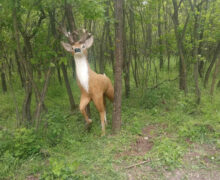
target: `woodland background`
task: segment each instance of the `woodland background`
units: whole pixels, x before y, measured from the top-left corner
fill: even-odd
[[[219,169],[220,165],[220,76],[219,72],[220,64],[220,0],[87,0],[0,0],[0,72],[1,76],[0,97],[0,179],[173,179],[209,179],[218,179],[220,175]],[[122,23],[123,41],[122,88],[121,132],[112,136],[112,115],[113,105],[108,103],[107,115],[108,123],[106,136],[101,138],[101,132],[99,116],[93,104],[89,107],[94,124],[90,132],[84,131],[84,120],[78,109],[80,93],[76,83],[74,59],[70,54],[65,52],[61,46],[60,41],[65,39],[58,29],[62,22],[69,31],[85,28],[94,35],[94,43],[89,52],[89,62],[92,69],[99,73],[104,73],[114,81],[114,70],[117,66],[117,55],[115,47],[117,33],[115,24]],[[118,22],[114,12],[122,8],[123,22]],[[122,7],[115,5],[118,1],[123,2]]]

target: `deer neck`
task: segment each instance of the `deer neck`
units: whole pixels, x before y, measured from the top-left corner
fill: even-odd
[[[75,62],[76,68],[76,72],[77,78],[80,84],[87,93],[89,92],[89,70],[90,68],[87,60],[87,56],[86,55],[82,55],[78,56],[74,55]]]

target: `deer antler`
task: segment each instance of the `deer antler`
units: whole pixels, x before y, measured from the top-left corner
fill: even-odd
[[[65,26],[60,26],[59,29],[59,31],[65,35],[68,39],[71,44],[74,44],[75,42],[73,38],[73,34],[69,32],[68,33]],[[75,33],[75,32],[74,31],[74,33]]]
[[[91,37],[93,35],[90,33],[88,33],[88,31],[84,29],[82,29],[83,34],[82,35],[79,41],[80,43],[84,43],[87,39]]]

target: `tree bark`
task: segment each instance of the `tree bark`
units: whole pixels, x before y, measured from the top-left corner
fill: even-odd
[[[204,85],[205,89],[207,86],[210,74],[215,63],[219,53],[220,53],[220,41],[219,41],[215,50],[214,55],[210,64],[207,70],[205,76]]]
[[[158,34],[159,38],[158,36],[159,40],[159,53],[160,65],[160,69],[164,68],[163,67],[163,54],[162,50],[163,46],[162,39],[161,22],[161,12],[160,14],[161,6],[161,1],[158,1]]]
[[[100,49],[99,64],[99,71],[102,75],[104,72],[104,68],[105,70],[104,63],[105,59],[104,58],[104,53],[103,48],[105,47],[103,47],[105,43],[104,41],[106,26],[106,21],[103,27],[101,39],[100,44]]]
[[[42,90],[40,98],[36,108],[34,117],[36,124],[36,128],[37,130],[40,124],[40,119],[41,121],[40,116],[41,110],[44,103],[44,101],[48,87],[51,74],[51,67],[49,67],[48,71],[45,78],[44,86]]]
[[[188,23],[189,18],[189,14],[188,16],[185,23],[183,32],[181,34],[178,29],[179,29],[179,9],[180,5],[177,5],[177,1],[176,0],[172,0],[174,9],[174,13],[172,17],[172,18],[174,25],[175,34],[177,43],[177,46],[179,54],[180,61],[179,68],[179,87],[182,91],[183,89],[186,95],[187,91],[187,85],[186,68],[185,59],[183,49],[183,40],[185,33],[186,27]]]
[[[194,62],[194,77],[195,89],[195,93],[197,100],[196,99],[197,104],[199,104],[201,99],[201,92],[200,92],[198,79],[199,75],[198,66],[199,66],[198,55],[198,47],[199,41],[198,43],[199,26],[199,22],[201,10],[199,5],[197,4],[196,0],[195,0],[193,4],[191,0],[189,0],[194,17],[193,37],[193,53],[192,51]],[[195,13],[196,12],[198,13]]]
[[[7,92],[7,86],[6,81],[6,77],[4,72],[2,68],[1,75],[2,89],[4,93]]]
[[[210,92],[210,93],[213,97],[215,85],[217,77],[219,73],[220,65],[220,56],[219,58],[216,65],[215,70],[213,74],[212,82]]]
[[[123,7],[123,0],[115,0],[114,2],[115,11],[115,17],[116,21],[115,26],[115,59],[115,64],[114,83],[114,88],[115,92],[114,99],[114,103],[112,125],[113,132],[114,134],[119,132],[121,127],[121,112],[122,92],[122,73],[123,53]]]
[[[76,107],[76,106],[72,93],[71,88],[68,77],[66,68],[64,64],[62,62],[61,67],[63,73],[64,79],[64,80],[67,91],[69,98],[70,108],[72,112]]]
[[[62,80],[60,71],[60,67],[55,68],[57,69],[57,74],[58,80],[61,86],[62,84]]]
[[[206,0],[205,11],[205,15],[203,15],[203,17],[201,18],[203,18],[200,24],[201,24],[200,30],[201,32],[199,38],[200,42],[199,43],[198,54],[200,55],[202,54],[202,50],[203,42],[202,40],[204,35],[205,25],[204,25],[206,20],[208,7],[208,0]],[[200,69],[198,69],[200,77],[201,78],[203,78],[204,72],[204,61],[199,61],[199,66],[198,68]]]
[[[127,43],[126,28],[125,13],[125,8],[124,10],[123,17],[124,15],[123,22],[123,31],[124,29],[123,36],[123,61],[124,59],[123,64],[124,78],[125,90],[125,94],[126,98],[128,98],[130,93],[130,64],[129,60],[130,60],[127,55]]]

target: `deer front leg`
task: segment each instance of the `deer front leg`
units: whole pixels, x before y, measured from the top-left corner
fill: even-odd
[[[85,119],[86,123],[86,128],[87,130],[92,122],[91,118],[90,120],[86,112],[86,107],[89,103],[91,100],[91,98],[87,96],[82,94],[81,97],[80,101],[80,105],[79,108]]]

